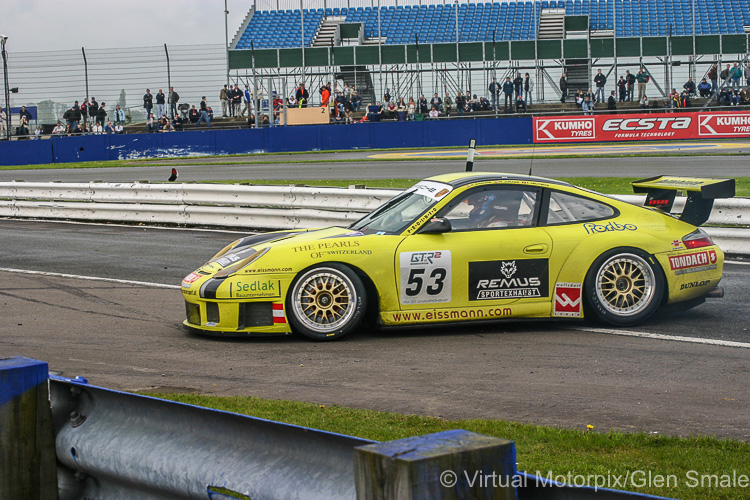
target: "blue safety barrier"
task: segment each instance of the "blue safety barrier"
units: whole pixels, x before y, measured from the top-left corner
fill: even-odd
[[[452,146],[464,146],[474,137],[481,146],[530,144],[532,140],[532,121],[530,117],[499,119],[432,120],[409,122],[360,123],[349,125],[311,125],[252,129],[218,130],[206,129],[167,133],[57,137],[45,140],[0,142],[0,165],[17,165],[117,160],[182,156],[239,154],[359,149],[413,148]]]

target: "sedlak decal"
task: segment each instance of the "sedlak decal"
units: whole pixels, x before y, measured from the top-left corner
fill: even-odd
[[[264,281],[260,281],[256,280],[250,281],[239,280],[230,284],[230,297],[237,298],[272,298],[281,296],[281,280],[272,281],[268,280]]]
[[[548,259],[517,259],[506,261],[486,261],[469,263],[469,300],[487,300],[510,299],[538,297],[548,297]]]
[[[560,317],[581,317],[581,311],[582,283],[559,282],[555,284],[553,316]]]

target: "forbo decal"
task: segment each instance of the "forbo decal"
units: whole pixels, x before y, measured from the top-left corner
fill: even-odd
[[[625,224],[621,225],[613,221],[605,225],[598,224],[592,223],[587,223],[583,225],[584,228],[588,234],[600,233],[613,231],[633,231],[637,230],[637,226],[633,224]]]

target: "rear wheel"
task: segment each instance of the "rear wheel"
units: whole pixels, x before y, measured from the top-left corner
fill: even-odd
[[[350,268],[339,264],[328,264],[314,267],[301,273],[294,281],[287,299],[287,307],[290,323],[294,330],[315,340],[331,340],[349,333],[359,325],[364,317],[366,300],[365,290],[361,280]]]
[[[598,319],[610,324],[620,326],[631,326],[647,320],[658,308],[664,292],[665,282],[661,270],[651,256],[637,249],[615,249],[604,253],[594,263],[588,272],[585,284],[586,298],[591,310]]]

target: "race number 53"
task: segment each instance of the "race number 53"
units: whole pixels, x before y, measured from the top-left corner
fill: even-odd
[[[447,250],[437,250],[435,251],[405,252],[400,254],[400,298],[402,304],[442,303],[451,301],[451,253]]]

